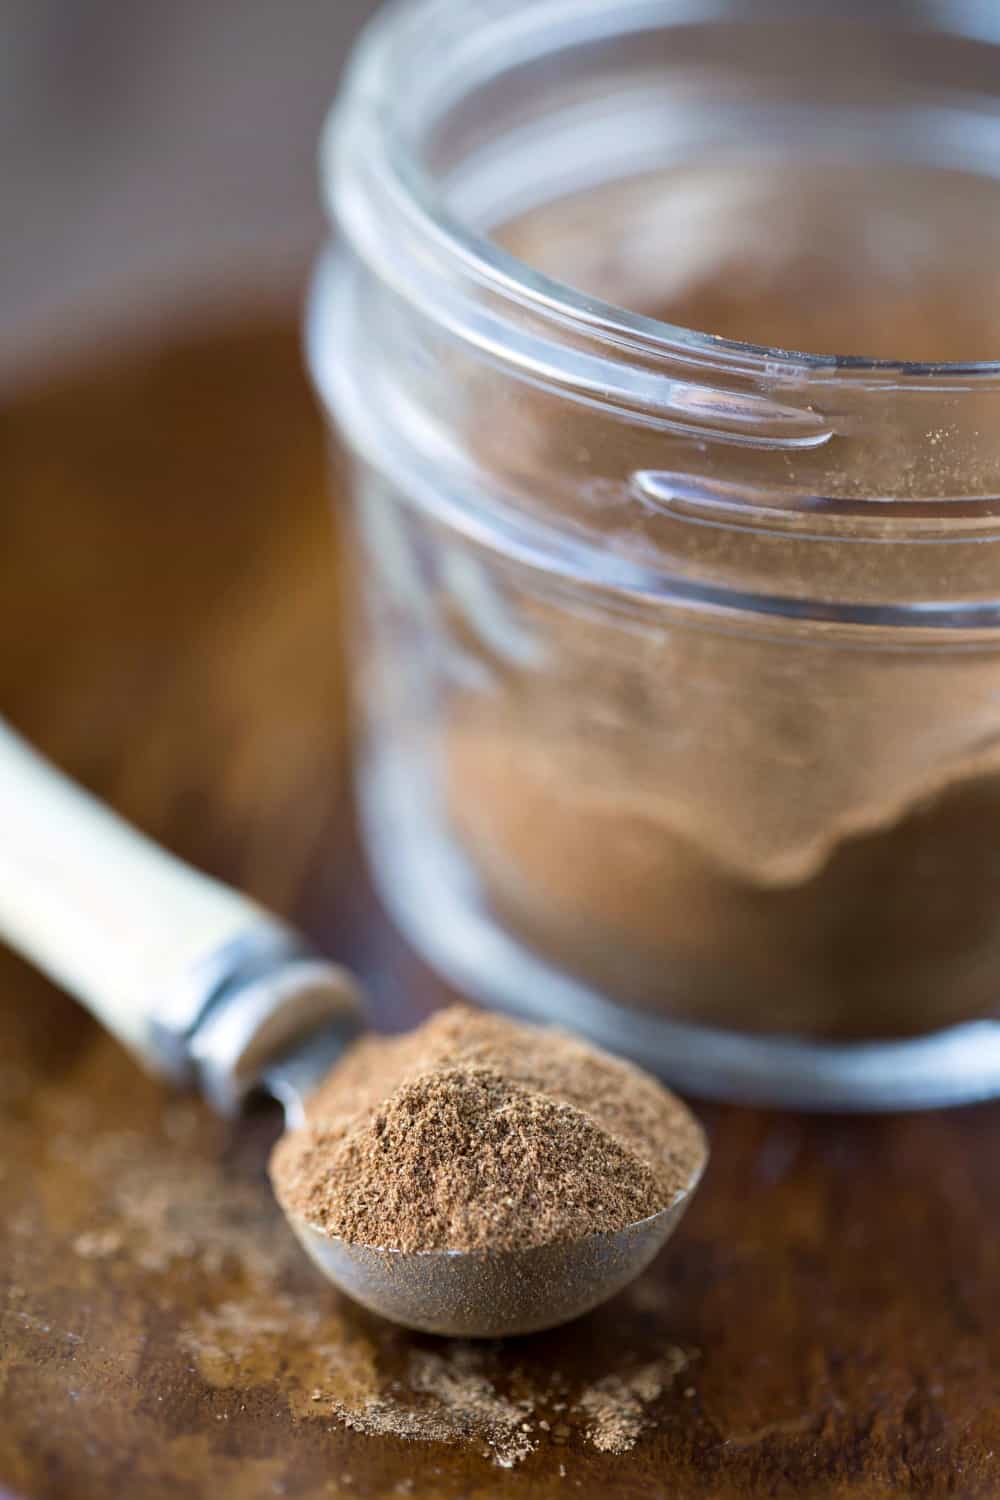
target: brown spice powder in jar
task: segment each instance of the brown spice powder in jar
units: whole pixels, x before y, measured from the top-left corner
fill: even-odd
[[[307,1127],[285,1135],[272,1154],[271,1172],[277,1196],[287,1212],[352,1243],[404,1251],[525,1249],[621,1229],[666,1207],[689,1182],[705,1157],[701,1127],[682,1103],[643,1072],[567,1035],[456,1007],[439,1013],[413,1034],[393,1039],[367,1037],[354,1046],[309,1101]]]
[[[510,698],[507,718],[494,706],[451,725],[448,743],[448,808],[456,837],[496,918],[534,950],[599,991],[647,1012],[750,1032],[784,1032],[842,1039],[909,1035],[996,1013],[996,976],[1000,969],[1000,859],[988,830],[1000,828],[1000,764],[985,752],[979,766],[961,765],[939,790],[916,792],[909,808],[872,808],[869,829],[832,824],[830,845],[808,873],[781,881],[732,868],[710,844],[687,831],[698,805],[685,807],[633,745],[616,748],[580,732],[547,733],[541,713],[522,712]],[[747,767],[734,766],[733,783],[753,794]],[[706,831],[718,815],[714,809],[705,814]]]

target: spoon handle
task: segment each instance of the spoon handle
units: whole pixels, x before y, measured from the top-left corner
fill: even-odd
[[[237,892],[189,868],[143,836],[43,760],[0,721],[0,936],[79,1000],[151,1070],[181,1081],[199,1079],[219,1108],[234,1108],[269,1055],[333,1012],[355,1011],[355,991],[349,975],[313,954],[289,927]]]

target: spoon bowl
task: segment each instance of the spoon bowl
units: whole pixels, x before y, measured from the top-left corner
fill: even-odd
[[[309,1256],[329,1279],[351,1298],[388,1320],[423,1332],[465,1338],[500,1338],[540,1331],[570,1321],[609,1299],[644,1271],[678,1225],[702,1171],[700,1166],[690,1182],[666,1209],[613,1233],[595,1234],[576,1240],[519,1250],[402,1252],[351,1244],[291,1214],[288,1221]]]

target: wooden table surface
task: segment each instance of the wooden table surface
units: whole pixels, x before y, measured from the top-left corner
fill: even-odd
[[[560,1332],[478,1349],[401,1333],[352,1307],[318,1279],[291,1243],[263,1174],[277,1119],[269,1112],[230,1128],[143,1076],[76,1006],[9,954],[0,953],[0,1484],[31,1500],[131,1497],[481,1497],[996,1496],[1000,1493],[999,1107],[886,1119],[820,1119],[707,1107],[713,1165],[687,1221],[655,1269],[608,1307]],[[1,709],[64,766],[177,851],[297,919],[330,952],[359,965],[371,981],[380,1024],[408,1025],[445,993],[397,939],[373,902],[356,848],[348,794],[335,560],[326,495],[322,433],[299,366],[294,329],[259,326],[110,366],[17,399],[0,416],[3,498],[0,514]],[[629,1452],[608,1452],[600,1401],[624,1404]],[[501,1419],[484,1423],[461,1394],[471,1380]],[[359,1432],[388,1414],[410,1437]]]

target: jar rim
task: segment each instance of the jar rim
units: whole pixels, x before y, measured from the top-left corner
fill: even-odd
[[[391,207],[411,247],[423,247],[461,279],[475,283],[504,307],[530,312],[560,344],[570,329],[608,350],[640,349],[645,355],[725,368],[740,376],[809,385],[904,386],[908,389],[946,389],[991,383],[1000,377],[1000,360],[921,362],[790,350],[736,340],[636,312],[584,292],[522,260],[451,210],[442,187],[399,122],[399,100],[413,98],[413,47],[416,39],[443,71],[449,63],[449,50],[500,24],[518,27],[522,43],[562,20],[574,38],[600,39],[614,29],[640,30],[653,16],[661,26],[699,19],[774,19],[790,15],[789,0],[765,0],[750,7],[742,0],[390,0],[364,30],[322,135],[321,171],[327,206],[356,245],[372,227],[371,200],[380,195],[383,209]],[[1000,9],[990,15],[965,0],[929,0],[917,15],[906,13],[915,30],[947,30],[970,41],[1000,45]],[[845,4],[837,14],[847,20],[873,23],[864,5]],[[423,97],[431,100],[442,79],[421,78]]]

